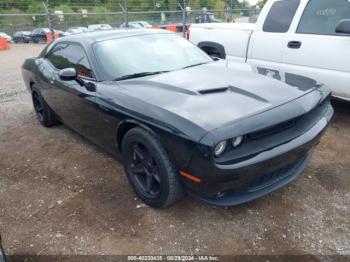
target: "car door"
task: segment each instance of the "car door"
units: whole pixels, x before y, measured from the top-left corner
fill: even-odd
[[[49,53],[44,58],[44,73],[46,74],[43,92],[44,97],[47,102],[63,121],[67,125],[81,134],[91,139],[96,138],[96,117],[95,92],[88,91],[85,87],[78,84],[75,80],[71,81],[64,81],[59,78],[59,71],[66,68],[75,68],[79,78],[83,79],[85,82],[89,82],[95,85],[96,81],[87,56],[82,46],[78,44],[62,42],[55,45]]]
[[[300,4],[300,0],[280,0],[278,1],[274,1],[268,2],[264,10],[260,15],[257,25],[258,25],[252,36],[250,43],[248,57],[248,61],[254,67],[266,69],[266,72],[273,72],[278,75],[274,76],[280,79],[283,71],[283,54],[285,50],[285,46],[288,40],[288,32],[297,10]]]
[[[293,33],[288,34],[288,43],[285,47],[285,51],[283,60],[285,64],[285,70],[292,73],[305,75],[329,86],[333,90],[333,95],[345,98],[350,99],[350,69],[349,65],[350,55],[350,36],[335,33],[336,26],[341,19],[350,19],[350,0],[312,0],[304,2],[301,8],[303,12],[300,16],[300,21],[296,21],[293,29]]]
[[[40,29],[34,29],[32,32],[32,41],[35,43],[39,42],[38,34],[39,34]]]

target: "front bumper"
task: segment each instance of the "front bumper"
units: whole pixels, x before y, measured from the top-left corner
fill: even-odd
[[[185,181],[189,194],[208,203],[220,206],[229,206],[236,205],[250,201],[265,195],[278,189],[286,185],[298,177],[303,171],[311,159],[313,149],[318,143],[320,138],[327,126],[334,112],[333,108],[329,104],[324,111],[322,116],[312,127],[294,139],[262,152],[244,160],[230,164],[219,164],[209,160],[205,160],[197,154],[193,158],[188,172],[203,179],[203,183],[194,183]]]

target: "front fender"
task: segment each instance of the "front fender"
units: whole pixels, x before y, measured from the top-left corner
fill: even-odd
[[[192,158],[193,153],[197,143],[186,139],[159,128],[155,126],[151,126],[138,120],[129,118],[120,122],[117,128],[117,142],[119,150],[121,151],[121,145],[124,135],[131,129],[135,127],[140,127],[146,130],[158,139],[164,147],[167,152],[178,170],[186,170]]]

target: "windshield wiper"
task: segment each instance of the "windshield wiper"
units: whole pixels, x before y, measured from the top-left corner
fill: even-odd
[[[132,74],[119,77],[115,79],[114,80],[114,81],[118,81],[130,79],[142,77],[147,76],[155,75],[168,72],[170,71],[158,71],[156,72],[146,72],[136,73]]]
[[[183,69],[185,69],[198,66],[209,63],[210,62],[202,62],[204,63],[200,63],[187,66],[182,68]]]

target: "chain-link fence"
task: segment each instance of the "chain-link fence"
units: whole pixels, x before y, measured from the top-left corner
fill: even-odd
[[[259,11],[250,7],[245,3],[237,0],[142,0],[72,0],[61,1],[57,0],[44,0],[43,2],[35,0],[20,0],[12,3],[4,0],[0,0],[0,32],[5,32],[12,35],[17,31],[30,31],[36,28],[49,28],[52,30],[58,30],[65,31],[72,27],[87,27],[94,24],[108,24],[115,28],[126,26],[135,27],[136,22],[145,22],[144,24],[155,26],[159,25],[200,23],[201,22],[255,22]]]

